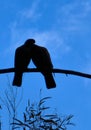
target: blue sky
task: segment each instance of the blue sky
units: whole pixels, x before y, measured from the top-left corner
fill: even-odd
[[[34,38],[37,44],[46,47],[49,51],[53,62],[54,68],[66,69],[70,69],[87,73],[91,73],[91,57],[90,59],[91,53],[91,0],[32,0],[16,0],[14,1],[10,0],[6,0],[8,1],[2,0],[4,1],[0,1],[0,58],[1,62],[0,63],[0,69],[5,68],[9,68],[14,66],[14,53],[16,48],[24,43],[27,38]],[[40,73],[26,73],[23,77],[22,87],[17,89],[17,100],[21,99],[20,98],[22,92],[23,96],[21,102],[18,109],[23,111],[23,106],[25,106],[28,98],[30,98],[31,102],[39,98],[39,92],[42,87],[42,96],[51,96],[52,100],[49,103],[50,106],[57,109],[58,113],[67,114],[74,114],[73,122],[77,125],[75,127],[71,127],[67,130],[86,130],[90,129],[91,119],[91,105],[90,101],[91,97],[91,80],[89,79],[69,75],[67,78],[66,75],[59,74],[55,74],[55,78],[57,86],[57,88],[51,90],[47,90],[45,84],[43,77]],[[11,85],[13,78],[13,73],[9,74],[0,75],[0,93],[2,98],[4,98],[4,93],[7,88],[8,90],[8,77]],[[30,63],[29,67],[34,67],[33,63]],[[6,112],[5,107],[3,107],[1,111]],[[5,125],[3,123],[3,130]],[[13,89],[16,91],[16,88]]]

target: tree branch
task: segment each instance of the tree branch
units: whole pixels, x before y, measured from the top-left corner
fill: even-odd
[[[55,73],[60,73],[64,74],[68,75],[67,74],[79,76],[87,78],[91,78],[91,74],[84,73],[71,70],[68,70],[58,69],[55,68],[51,71]],[[5,69],[0,69],[0,74],[9,73],[15,72],[15,68],[9,68]],[[26,72],[41,72],[39,70],[35,68],[30,68],[32,69],[29,68],[23,71]]]

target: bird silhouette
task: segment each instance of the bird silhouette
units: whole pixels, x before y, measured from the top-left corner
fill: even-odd
[[[27,69],[28,66],[31,60],[31,58],[34,64],[37,68],[43,75],[45,80],[46,86],[48,89],[53,88],[57,87],[56,86],[56,84],[52,73],[53,65],[51,60],[50,55],[48,51],[45,47],[39,46],[35,44],[35,40],[33,39],[29,39],[24,43],[25,44],[21,46],[16,49],[15,54],[15,65],[14,63],[15,69],[15,73],[13,83],[14,87],[15,85],[17,86],[21,86],[22,82],[22,76],[25,69]]]
[[[32,59],[33,62],[37,68],[43,75],[45,80],[46,86],[48,89],[53,88],[57,87],[56,86],[56,84],[52,74],[53,65],[51,60],[50,55],[47,49],[44,47],[39,46],[35,44],[33,44]]]
[[[32,46],[35,41],[34,39],[29,39],[25,41],[24,45],[21,46],[16,49],[15,54],[15,59],[14,63],[15,71],[14,77],[12,85],[15,86],[21,86],[22,82],[22,78],[24,70],[27,69],[28,66],[30,62],[31,58],[32,50]]]

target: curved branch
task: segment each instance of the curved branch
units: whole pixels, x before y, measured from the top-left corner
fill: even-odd
[[[70,70],[58,69],[54,68],[53,70],[52,68],[52,72],[56,73],[60,73],[64,74],[68,75],[67,74],[79,76],[87,78],[91,78],[91,74],[84,73],[76,71]],[[15,68],[9,68],[5,69],[0,69],[0,74],[9,73],[15,72]],[[41,72],[39,70],[35,68],[30,68],[32,69],[29,68],[23,71],[26,72]]]

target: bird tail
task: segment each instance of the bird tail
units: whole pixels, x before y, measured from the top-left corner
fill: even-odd
[[[16,86],[20,87],[22,83],[22,77],[23,73],[21,72],[15,72],[15,73],[12,85],[15,86]]]
[[[52,74],[50,73],[51,74],[44,75],[47,88],[49,89],[57,87],[56,86],[56,84]]]

